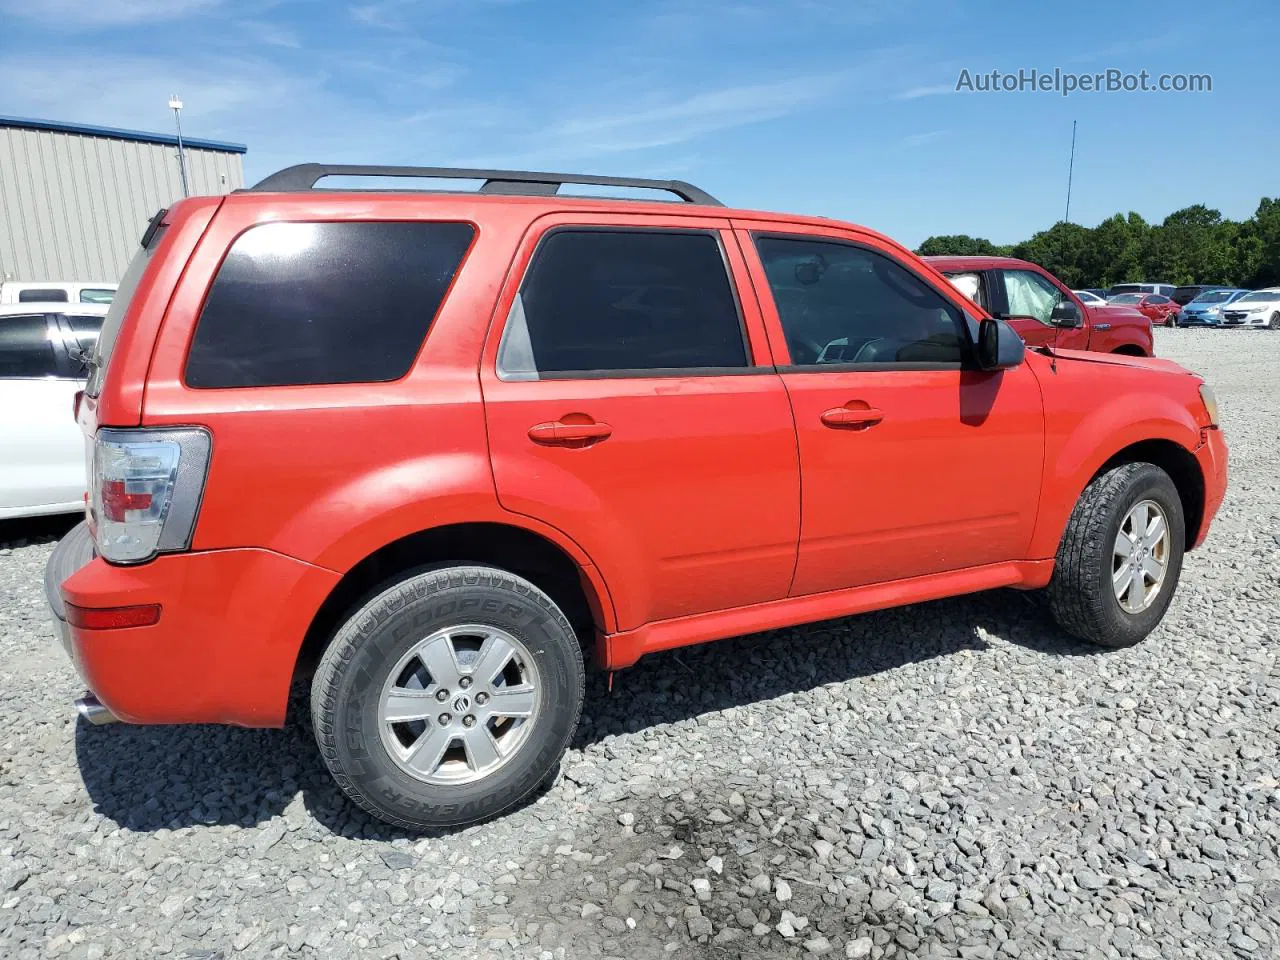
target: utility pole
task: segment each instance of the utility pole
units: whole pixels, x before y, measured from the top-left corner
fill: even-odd
[[[1066,210],[1064,216],[1064,222],[1069,222],[1069,217],[1073,170],[1077,121],[1073,120],[1072,134],[1068,178],[1066,205]]]
[[[174,111],[177,134],[177,147],[183,195],[185,197],[190,195],[189,190],[180,118],[180,112],[183,107],[183,103],[177,94],[172,94],[168,106]]]

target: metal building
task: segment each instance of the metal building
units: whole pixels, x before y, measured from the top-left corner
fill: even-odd
[[[146,224],[155,212],[183,196],[176,136],[52,121],[0,116],[0,280],[118,281],[135,249]],[[182,137],[191,194],[223,194],[243,186],[242,157],[245,145]]]

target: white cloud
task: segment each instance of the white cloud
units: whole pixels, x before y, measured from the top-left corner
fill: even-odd
[[[194,13],[216,7],[222,0],[0,0],[0,11],[19,18],[39,21],[63,28],[75,30],[92,27],[181,19]]]
[[[910,146],[921,146],[946,137],[951,132],[948,130],[935,130],[909,135],[903,138],[903,142]]]
[[[948,83],[913,87],[899,93],[893,98],[899,100],[909,100],[932,96],[956,93],[956,83]]]
[[[621,112],[591,113],[562,120],[549,131],[551,140],[567,140],[591,152],[606,153],[679,143],[709,133],[784,116],[819,101],[844,85],[850,75],[844,72],[797,76],[768,83],[754,83],[703,91],[684,98],[672,97],[646,108]]]
[[[265,45],[289,49],[298,49],[302,46],[296,33],[284,26],[267,21],[247,19],[238,21],[237,25],[252,39]]]

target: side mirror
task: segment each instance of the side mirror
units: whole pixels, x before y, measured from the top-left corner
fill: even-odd
[[[977,348],[978,362],[981,369],[985,371],[1003,370],[1018,366],[1023,360],[1025,352],[1025,342],[1006,321],[987,318],[980,322]]]
[[[1074,302],[1070,300],[1064,299],[1055,305],[1051,313],[1050,322],[1055,326],[1072,329],[1081,327],[1084,323]]]

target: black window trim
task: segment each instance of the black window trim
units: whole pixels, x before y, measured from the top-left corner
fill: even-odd
[[[59,329],[61,340],[62,352],[65,356],[67,368],[70,372],[67,378],[77,380],[87,380],[89,373],[88,368],[82,373],[77,370],[77,363],[71,353],[73,347],[84,353],[79,334],[75,329],[70,320],[71,316],[91,317],[89,314],[77,313],[73,310],[68,311],[52,315]],[[101,321],[106,317],[93,317]],[[74,304],[70,306],[84,306],[84,304]]]
[[[757,365],[752,363],[754,355],[742,305],[742,300],[726,250],[725,233],[732,228],[635,225],[622,223],[600,224],[556,223],[541,234],[522,272],[512,302],[507,308],[498,337],[498,346],[494,361],[494,373],[499,381],[512,383],[527,382],[618,379],[660,379],[774,374],[778,371],[773,364]],[[638,233],[711,236],[717,244],[736,314],[747,363],[740,367],[701,367],[600,369],[584,371],[537,371],[537,380],[504,372],[501,364],[503,349],[515,300],[521,296],[529,276],[548,238],[562,232]]]
[[[775,230],[754,230],[749,233],[752,240],[752,252],[763,270],[763,260],[756,245],[757,238],[824,242],[858,249],[881,257],[899,266],[938,294],[944,303],[958,313],[965,335],[961,343],[962,357],[959,362],[927,361],[842,363],[814,365],[779,364],[776,368],[778,373],[820,374],[824,373],[898,371],[910,372],[981,369],[976,360],[974,339],[976,322],[966,310],[940,289],[936,283],[911,265],[871,244],[843,237],[814,233],[797,233]],[[781,316],[766,276],[765,289],[781,328]],[[790,349],[784,337],[784,347],[790,361]],[[960,293],[952,288],[957,297],[964,299]]]
[[[413,376],[419,365],[431,334],[455,289],[470,256],[477,246],[481,229],[478,220],[461,218],[336,218],[289,220],[258,220],[247,225],[227,241],[203,291],[182,355],[180,381],[183,389],[206,392],[234,390],[291,390],[316,388],[353,388],[400,383]],[[332,381],[313,383],[202,387],[187,383],[187,370],[197,330],[218,276],[236,242],[245,234],[257,227],[277,223],[296,223],[322,225],[352,223],[418,223],[463,224],[472,228],[471,238],[443,294],[439,305],[429,321],[413,358],[405,372],[396,378],[374,380]],[[152,224],[158,229],[150,236],[159,236],[169,225],[158,223],[166,213],[167,208],[156,214]]]

